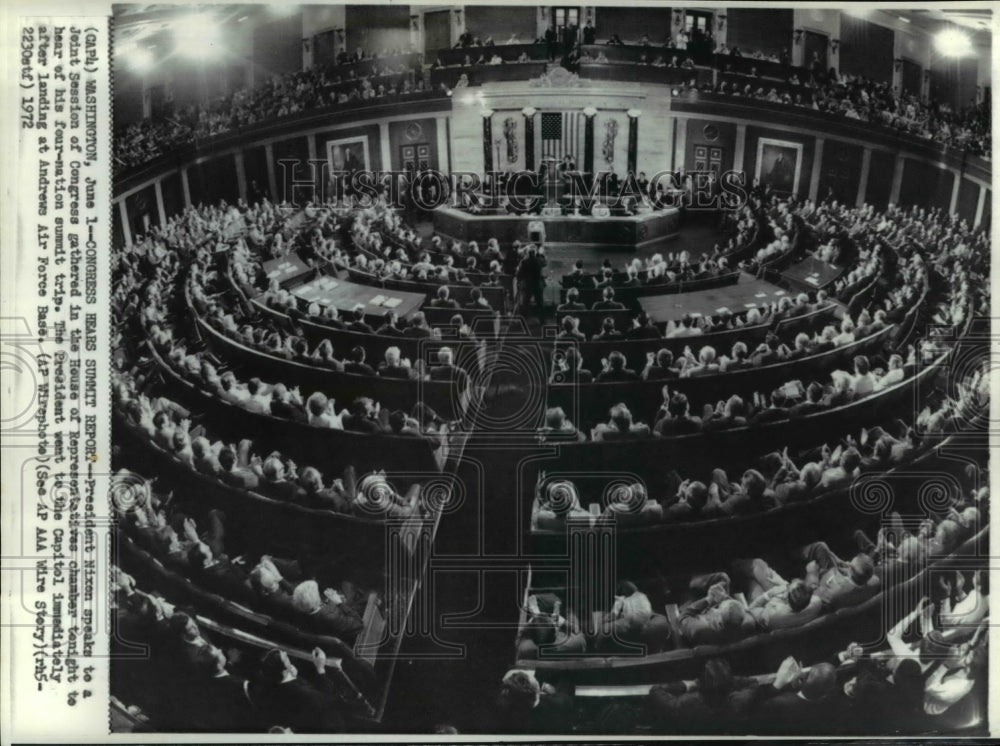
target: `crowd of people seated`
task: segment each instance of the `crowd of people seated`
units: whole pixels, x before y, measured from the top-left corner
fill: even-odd
[[[530,525],[537,530],[563,532],[569,519],[593,521],[603,517],[614,517],[622,528],[669,523],[696,521],[759,513],[812,499],[848,485],[861,474],[886,471],[905,465],[937,438],[960,429],[986,394],[987,377],[980,369],[960,384],[958,400],[948,397],[922,411],[911,427],[897,420],[853,434],[845,434],[842,441],[802,450],[794,457],[789,455],[788,447],[761,456],[754,467],[743,472],[738,482],[733,482],[723,468],[714,468],[704,480],[681,476],[675,469],[668,473],[658,495],[651,495],[643,481],[635,481],[614,491],[600,514],[593,516],[582,507],[578,491],[571,481],[563,480],[543,486],[546,474],[540,473]],[[772,395],[771,406],[756,415],[758,423],[803,416],[828,408],[842,399],[842,389],[825,392],[815,385],[805,400],[791,408],[781,406],[785,400]],[[573,426],[559,407],[548,410],[545,425],[539,433],[544,443],[583,442],[587,437]],[[748,424],[738,397],[734,397],[707,413],[701,428],[738,427]],[[661,418],[655,426],[660,433],[697,433],[698,422],[681,410],[679,396],[664,405],[675,409],[672,419]],[[633,437],[650,437],[649,427],[631,423]]]
[[[330,656],[320,647],[313,648],[306,661],[295,664],[285,648],[262,649],[239,644],[236,638],[200,626],[193,609],[173,604],[157,592],[143,591],[129,574],[113,566],[113,621],[118,634],[110,636],[117,665],[112,667],[112,687],[132,704],[148,714],[157,729],[203,732],[341,732],[350,727],[351,721],[370,713],[370,707],[352,680],[345,673],[341,660]],[[288,582],[281,578],[275,592],[290,607],[292,598],[280,585]],[[148,656],[135,657],[135,644],[148,646]],[[328,590],[327,599],[340,597],[338,591]],[[260,566],[275,564],[265,557]],[[316,582],[306,581],[300,587]]]
[[[797,550],[796,560],[785,567],[796,576],[789,580],[763,557],[733,560],[728,570],[697,574],[691,577],[684,592],[675,587],[673,597],[685,596],[672,631],[680,636],[674,646],[723,645],[755,634],[801,626],[828,612],[856,607],[895,583],[899,583],[950,554],[984,527],[988,512],[988,488],[973,488],[966,494],[954,494],[911,534],[898,513],[891,514],[873,543],[862,530],[855,531],[851,559],[843,559],[823,541],[813,542]],[[554,593],[529,596],[527,621],[520,630],[519,659],[537,658],[541,648],[554,643],[562,655],[578,654],[587,648],[610,651],[623,642],[649,642],[655,647],[646,654],[664,649],[672,625],[655,620],[648,598],[632,583],[621,583],[614,603],[588,641],[570,609],[560,614],[560,598]],[[964,590],[964,582],[945,577],[940,583],[949,600],[942,605],[942,625],[954,628],[980,621],[985,611],[983,580],[977,580],[971,600]],[[749,470],[739,486],[725,484],[723,489],[736,488],[726,501],[763,504],[766,498],[775,503],[776,495],[760,472]],[[572,483],[558,481],[549,486],[550,502],[580,520],[590,515],[579,508]],[[720,506],[718,491],[710,490],[705,504],[710,508]],[[856,471],[836,477],[843,486],[856,476]],[[855,450],[851,464],[840,468],[842,472],[861,461]],[[617,490],[631,493],[624,500],[634,500],[634,487]],[[553,637],[552,629],[565,631],[564,638]],[[544,597],[548,608],[540,610],[539,599]],[[627,506],[633,512],[638,503]]]
[[[415,76],[408,52],[395,48],[370,53],[360,48],[353,53],[343,52],[335,64],[274,76],[256,86],[234,90],[204,105],[192,104],[159,116],[120,128],[114,139],[114,161],[116,174],[197,140],[254,124],[312,109],[330,107],[357,101],[402,96],[427,90],[419,70]],[[355,67],[361,62],[367,62],[365,74],[358,74]]]
[[[146,394],[135,392],[133,379],[121,377],[116,389],[116,405],[127,419],[153,443],[178,461],[180,466],[215,479],[231,488],[247,490],[278,501],[372,519],[383,517],[405,517],[422,513],[419,503],[420,485],[413,484],[403,496],[390,487],[383,473],[372,473],[358,480],[352,465],[346,465],[341,476],[332,478],[313,466],[299,467],[292,459],[276,450],[264,455],[254,452],[252,440],[244,439],[237,444],[211,439],[204,426],[192,426],[191,413],[176,402],[161,396],[150,399]],[[419,423],[413,420],[406,424],[416,438],[420,433]],[[286,405],[277,398],[271,398],[272,411]]]

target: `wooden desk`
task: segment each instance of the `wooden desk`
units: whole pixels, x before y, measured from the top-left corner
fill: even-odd
[[[424,294],[367,286],[327,276],[320,276],[295,288],[290,292],[307,303],[315,302],[323,306],[334,306],[340,311],[349,311],[359,304],[363,306],[365,315],[381,317],[386,311],[394,311],[401,319],[420,309],[425,299]]]

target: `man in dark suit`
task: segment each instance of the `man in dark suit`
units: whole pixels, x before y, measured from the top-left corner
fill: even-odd
[[[584,273],[582,260],[577,260],[572,271],[568,274],[563,276],[560,281],[562,286],[567,289],[572,288],[577,288],[586,286],[590,284],[589,279]]]
[[[344,365],[344,372],[357,375],[370,376],[375,376],[375,372],[373,368],[365,362],[366,354],[364,347],[360,345],[357,345],[352,348],[349,359]]]
[[[562,371],[554,374],[554,378],[557,376],[564,380],[559,380],[555,382],[559,382],[583,384],[592,383],[594,379],[591,371],[583,368],[582,365],[583,361],[576,347],[570,347],[565,350]]]
[[[602,294],[602,300],[598,301],[593,305],[592,310],[600,311],[621,310],[625,310],[625,305],[615,300],[615,293],[613,287],[605,287]]]
[[[398,337],[403,335],[403,331],[398,328],[398,317],[394,312],[388,311],[383,317],[383,324],[374,333],[381,335]]]
[[[557,308],[557,313],[570,312],[575,312],[587,310],[585,304],[579,302],[579,291],[576,287],[568,289],[566,296],[566,301]]]
[[[572,316],[563,316],[561,323],[561,331],[557,336],[557,340],[574,341],[582,342],[586,341],[586,335],[579,331],[579,319]]]
[[[266,725],[249,698],[249,686],[246,680],[229,672],[226,656],[219,648],[210,643],[198,648],[195,657],[195,665],[200,675],[194,685],[189,704],[190,726],[192,730],[212,733],[227,732],[249,732],[258,731]]]
[[[468,373],[454,364],[454,354],[450,347],[442,347],[438,352],[438,365],[431,367],[429,372],[430,380],[435,381],[450,381],[455,383],[460,391],[465,391],[469,384],[469,380]]]
[[[364,306],[358,303],[349,315],[348,322],[346,327],[348,331],[352,331],[362,333],[372,334],[374,331],[371,326],[364,321]]]
[[[276,383],[272,389],[272,394],[270,404],[270,412],[272,416],[305,424],[308,420],[297,389],[291,393],[283,383]]]
[[[261,664],[261,679],[250,690],[253,701],[267,713],[269,722],[291,728],[294,732],[311,733],[340,733],[344,727],[343,715],[344,703],[337,693],[337,688],[326,674],[327,662],[325,653],[316,647],[312,652],[312,670],[302,675],[283,650],[273,649],[266,654]]]
[[[770,401],[770,407],[757,411],[749,421],[749,426],[756,426],[787,419],[790,411],[785,407],[786,401],[786,396],[783,390],[779,388],[771,392]]]
[[[620,340],[624,338],[623,334],[615,328],[614,318],[610,317],[606,317],[602,322],[602,331],[593,337],[593,341],[609,341]]]
[[[410,319],[409,324],[403,331],[403,337],[420,338],[426,338],[431,336],[431,330],[426,321],[426,317],[424,313],[418,311],[413,314]]]
[[[295,502],[300,498],[300,491],[296,482],[287,477],[287,472],[284,463],[276,456],[272,455],[265,460],[261,466],[263,477],[259,482],[257,490],[260,494],[280,501]]]
[[[543,274],[543,270],[546,263],[534,246],[530,246],[525,256],[518,265],[515,275],[518,286],[521,309],[525,308],[534,300],[539,319],[544,322],[544,292],[545,282]]]
[[[874,572],[874,563],[867,554],[859,553],[849,562],[842,560],[834,554],[824,542],[815,542],[802,549],[802,557],[807,560],[805,580],[815,591],[822,601],[824,609],[831,611],[856,605],[861,603],[879,592],[881,585],[879,578]]]
[[[633,327],[628,331],[626,335],[628,339],[660,339],[662,336],[650,317],[642,310],[633,322]]]
[[[822,402],[824,391],[823,386],[816,382],[811,382],[807,388],[805,400],[791,407],[788,411],[789,417],[796,417],[805,416],[826,409],[825,405]]]
[[[344,430],[369,434],[377,434],[382,432],[386,429],[378,419],[380,410],[369,397],[358,397],[352,402],[349,412],[342,417]]]
[[[621,352],[615,351],[610,354],[607,363],[607,367],[597,376],[597,383],[611,383],[637,381],[639,378],[637,373],[633,370],[625,367],[627,361]]]
[[[695,433],[701,431],[702,423],[700,418],[690,416],[689,411],[689,402],[687,396],[682,393],[675,393],[667,406],[667,415],[661,418],[655,425],[654,432],[658,437],[670,437]]]
[[[759,726],[768,732],[787,733],[809,733],[841,720],[843,716],[844,698],[838,691],[835,667],[830,663],[817,663],[803,676],[800,665],[790,656],[781,665],[772,685],[757,687],[753,692],[755,719]]]
[[[592,437],[595,442],[603,441],[608,442],[612,441],[631,440],[648,438],[650,434],[650,427],[644,423],[634,423],[629,409],[623,404],[617,404],[610,410],[610,422],[598,424],[592,432]]]
[[[236,453],[230,447],[225,447],[220,451],[218,459],[222,470],[219,478],[227,485],[240,489],[255,490],[259,482],[257,475],[252,470],[238,465]]]

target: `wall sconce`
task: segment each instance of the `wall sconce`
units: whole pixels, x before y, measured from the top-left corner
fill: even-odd
[[[682,25],[683,17],[682,10],[675,7],[673,15],[673,25],[678,26]]]
[[[490,117],[494,114],[494,111],[490,109],[486,108],[481,111],[481,114],[484,119],[488,119]]]
[[[525,117],[530,118],[534,116],[537,112],[536,108],[528,106],[522,109],[522,113]]]
[[[726,14],[721,14],[717,16],[717,27],[719,31],[723,30],[726,22],[727,16]]]
[[[836,55],[838,51],[840,43],[840,39],[833,39],[830,41],[832,54]]]
[[[302,38],[302,48],[305,53],[310,53],[311,47],[311,40],[308,38]]]
[[[454,9],[455,24],[458,26],[462,25],[462,9]]]
[[[641,110],[632,108],[626,111],[627,116],[630,118],[637,118],[642,114]]]
[[[419,16],[414,15],[410,17],[411,23],[411,29],[414,31],[419,31]]]
[[[582,112],[586,117],[594,117],[597,113],[597,109],[592,106],[588,106],[583,109]]]
[[[539,10],[540,10],[540,14],[541,18],[543,21],[547,20],[548,16],[548,11],[547,7],[543,6],[541,6]]]
[[[337,41],[342,44],[344,42],[345,34],[345,30],[339,28],[334,30],[337,36]]]
[[[894,68],[895,72],[900,72],[900,71],[902,67],[903,61],[901,58],[897,58],[895,59],[894,60]]]
[[[805,29],[800,28],[794,30],[794,43],[797,45],[801,43],[803,34]]]

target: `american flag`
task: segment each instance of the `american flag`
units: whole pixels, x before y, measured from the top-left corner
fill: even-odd
[[[578,169],[582,169],[582,155],[584,116],[580,112],[543,112],[541,116],[541,129],[542,159],[554,158],[561,162],[564,155],[571,155],[576,163]]]

